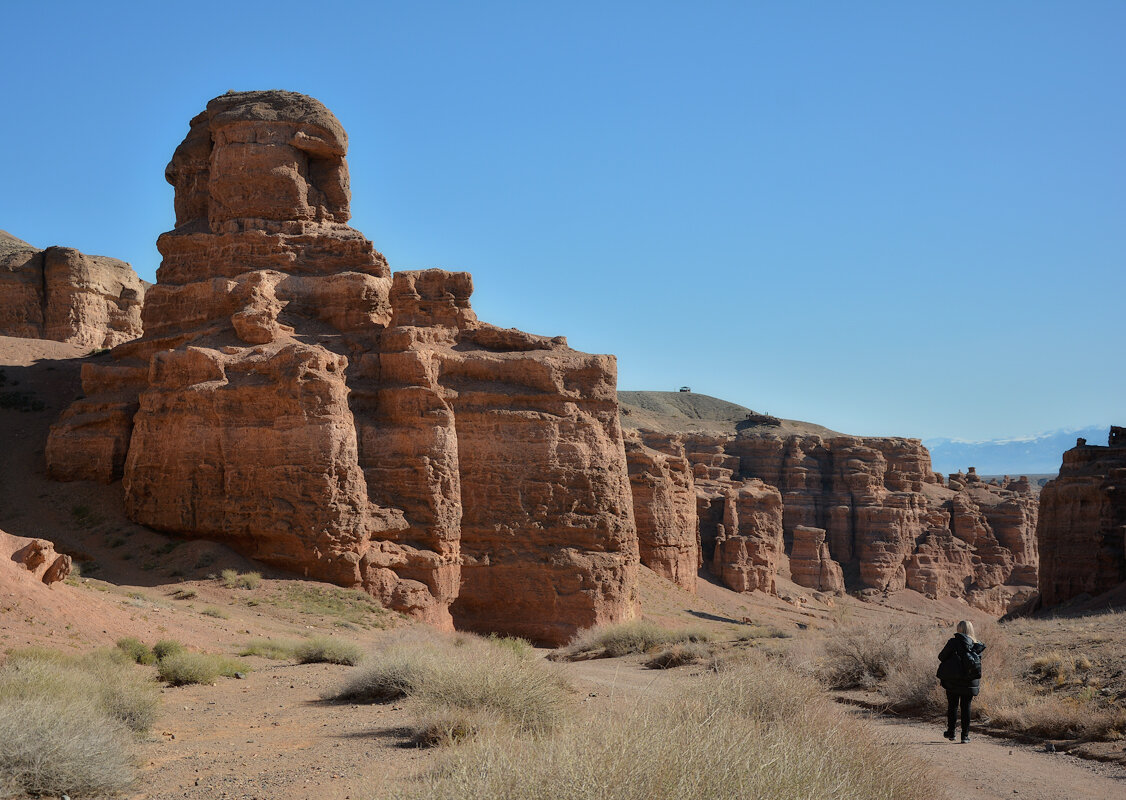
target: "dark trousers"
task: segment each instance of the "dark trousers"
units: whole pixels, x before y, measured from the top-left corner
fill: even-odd
[[[961,709],[961,733],[963,737],[968,736],[970,721],[970,708],[973,698],[973,694],[960,694],[947,688],[946,692],[948,703],[947,715],[949,731],[954,732],[956,724],[959,705]]]

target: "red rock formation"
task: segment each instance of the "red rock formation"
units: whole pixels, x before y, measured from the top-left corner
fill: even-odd
[[[141,308],[145,292],[144,284],[128,264],[113,258],[86,255],[70,248],[52,247],[39,251],[12,237],[6,237],[0,250],[0,335],[57,340],[91,348],[111,347],[141,336]]]
[[[741,518],[733,506],[739,484],[757,478],[781,494],[783,535],[794,579],[803,585],[837,591],[837,568],[848,588],[896,591],[907,587],[932,595],[964,598],[989,612],[999,613],[1029,597],[1035,584],[1038,555],[1034,535],[1038,503],[1026,479],[986,485],[974,472],[952,476],[949,487],[932,471],[928,452],[917,439],[842,436],[815,426],[748,414],[724,432],[720,426],[680,434],[695,472],[698,520],[703,561],[733,589],[746,584],[743,578],[724,578],[736,573],[717,565],[727,560],[716,545],[732,537],[731,521]],[[665,438],[672,430],[697,426],[723,402],[705,397],[697,417],[689,407],[683,419],[660,417],[663,397],[633,397],[644,405],[629,408],[648,423],[661,424]],[[751,560],[783,564],[771,556],[767,538],[754,545],[765,549]],[[641,428],[640,435],[647,442],[658,434]],[[678,407],[692,406],[688,398],[673,398]]]
[[[843,573],[840,565],[832,559],[826,540],[826,533],[824,529],[801,526],[794,527],[792,549],[790,557],[790,569],[794,583],[827,593],[843,594],[845,587]]]
[[[782,528],[782,499],[777,489],[753,478],[728,491],[726,499],[724,523],[716,538],[712,572],[734,591],[745,592],[759,590],[772,594],[776,593],[775,579],[780,561],[784,554]]]
[[[641,563],[690,592],[696,593],[697,572],[700,561],[696,490],[692,470],[679,437],[651,437],[650,442],[661,450],[645,446],[637,434],[626,437],[625,444],[639,545]]]
[[[73,404],[52,431],[47,451],[49,473],[60,479],[123,480],[127,513],[137,522],[180,534],[221,539],[247,555],[314,577],[366,589],[389,607],[436,624],[519,635],[547,643],[562,643],[581,627],[630,618],[636,607],[637,540],[616,399],[614,358],[571,351],[562,337],[551,339],[479,323],[470,306],[471,276],[434,270],[391,274],[386,261],[359,232],[347,226],[349,197],[345,131],[321,103],[302,95],[274,91],[231,93],[215,99],[195,120],[165,173],[176,190],[177,227],[157,240],[164,259],[144,307],[145,337],[113,350],[114,366],[87,365],[82,378],[87,397]]]
[[[1040,494],[1040,510],[1037,535],[1041,559],[1039,582],[1041,602],[1044,607],[1052,607],[1082,594],[1095,596],[1115,588],[1126,581],[1126,428],[1111,427],[1108,446],[1089,445],[1081,439],[1076,447],[1064,453],[1059,476],[1045,485]]]
[[[11,560],[20,565],[43,583],[49,585],[66,579],[72,570],[72,560],[70,556],[56,552],[52,543],[44,540],[24,540],[4,534],[8,541],[23,544],[11,554]]]

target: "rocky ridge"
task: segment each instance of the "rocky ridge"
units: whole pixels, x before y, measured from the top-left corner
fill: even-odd
[[[858,591],[894,592],[908,587],[932,597],[957,597],[993,614],[1029,598],[1036,585],[1038,557],[1035,536],[1038,502],[1026,478],[984,482],[973,469],[944,478],[931,470],[929,455],[918,439],[846,436],[815,425],[779,419],[708,397],[689,393],[622,392],[623,423],[645,446],[692,463],[692,484],[697,500],[700,559],[722,583],[738,591],[773,590],[773,576],[787,571],[798,584],[824,592]],[[661,493],[653,487],[641,495],[636,477],[634,497],[643,564],[652,533],[646,504]],[[659,464],[643,473],[649,483],[663,481]]]
[[[1059,476],[1046,484],[1040,494],[1040,509],[1037,537],[1042,558],[1039,572],[1040,604],[1048,608],[1084,595],[1097,596],[1126,584],[1126,428],[1111,426],[1107,446],[1090,445],[1085,438],[1079,438],[1075,447],[1063,453]]]
[[[437,625],[518,635],[557,645],[582,627],[629,618],[635,613],[638,546],[615,388],[615,358],[573,351],[562,337],[548,338],[480,323],[470,307],[471,275],[439,270],[394,273],[362,233],[348,226],[350,197],[344,128],[321,103],[302,94],[269,91],[227,93],[193,119],[165,174],[175,189],[176,228],[158,238],[163,261],[144,305],[144,337],[114,348],[110,365],[85,364],[82,377],[86,396],[72,404],[52,430],[46,450],[49,474],[60,480],[122,481],[128,517],[158,530],[224,541],[247,556],[318,579],[365,589],[388,607]]]
[[[87,255],[72,248],[54,247],[40,250],[0,230],[0,335],[54,340],[92,348],[108,348],[141,336],[141,311],[146,286],[127,262],[107,257]]]

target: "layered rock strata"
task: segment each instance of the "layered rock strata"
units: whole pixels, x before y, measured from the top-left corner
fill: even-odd
[[[389,607],[438,625],[524,636],[545,643],[560,643],[582,627],[629,618],[635,613],[638,545],[615,391],[614,357],[574,352],[565,342],[478,322],[469,302],[473,283],[469,274],[436,270],[395,273],[362,234],[347,225],[350,199],[344,129],[321,103],[300,94],[272,91],[227,93],[194,119],[165,174],[175,190],[176,228],[157,239],[163,261],[144,308],[145,337],[114,349],[112,366],[87,364],[82,375],[86,397],[72,405],[52,430],[47,449],[48,471],[58,479],[122,480],[129,518],[161,530],[225,541],[248,556],[319,579],[363,588]]]
[[[139,337],[142,332],[141,310],[145,293],[145,285],[127,262],[107,257],[86,255],[72,248],[56,247],[38,250],[4,233],[0,245],[0,335],[54,340],[92,348],[108,348]]]
[[[1059,476],[1045,485],[1041,492],[1037,535],[1041,556],[1039,579],[1041,603],[1044,607],[1052,607],[1082,594],[1096,596],[1126,583],[1126,428],[1111,427],[1107,446],[1091,445],[1081,438],[1075,448],[1064,452]]]
[[[638,426],[638,436],[647,444],[677,440],[693,467],[701,561],[730,588],[771,590],[772,576],[788,568],[795,582],[819,591],[870,590],[889,592],[910,588],[931,596],[963,598],[981,609],[998,614],[1034,593],[1039,558],[1036,541],[1037,500],[1026,478],[987,483],[971,471],[951,476],[948,482],[932,471],[928,452],[918,439],[845,436],[814,426],[752,415],[723,429],[722,419],[707,419],[707,412],[730,415],[732,406],[708,397],[699,401],[700,416],[693,417],[690,397],[665,400],[660,393],[633,393],[624,419],[637,426],[637,419],[661,424],[661,431]],[[751,481],[778,495],[780,541],[776,545],[770,516],[740,514]],[[684,419],[663,417],[657,412],[673,403],[689,409]],[[642,510],[649,500],[634,489],[634,505]],[[672,431],[676,426],[698,430]]]

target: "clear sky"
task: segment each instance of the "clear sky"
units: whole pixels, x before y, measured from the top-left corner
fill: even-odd
[[[809,420],[852,433],[981,439],[1126,420],[1126,2],[800,2],[269,2],[39,2],[5,2],[0,143],[0,227],[42,248],[55,243],[128,260],[149,281],[159,263],[155,237],[173,225],[172,194],[162,172],[194,113],[227,89],[283,88],[312,94],[334,111],[349,133],[354,224],[400,269],[440,267],[474,273],[474,308],[485,321],[568,338],[574,348],[618,355],[620,389],[672,389],[682,385],[780,416]]]

